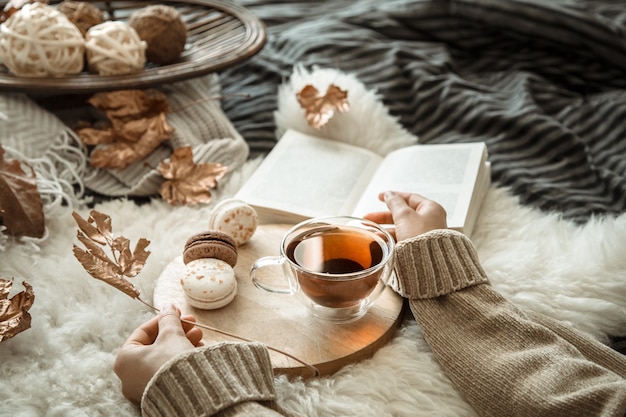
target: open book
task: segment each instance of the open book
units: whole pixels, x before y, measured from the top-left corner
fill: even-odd
[[[313,217],[336,215],[350,215],[361,217],[370,212],[387,210],[386,206],[378,200],[378,193],[387,190],[414,192],[440,203],[447,211],[448,226],[469,235],[472,231],[482,202],[490,185],[490,170],[486,145],[482,142],[450,144],[414,145],[394,151],[383,157],[364,148],[336,141],[319,138],[292,130],[288,130],[235,196],[253,206],[258,211],[260,223],[294,223]]]

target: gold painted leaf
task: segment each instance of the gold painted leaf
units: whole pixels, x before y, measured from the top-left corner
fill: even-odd
[[[85,145],[94,145],[114,143],[116,139],[115,133],[109,129],[108,130],[98,129],[91,127],[85,127],[80,129],[79,129],[78,133],[81,140]]]
[[[6,227],[6,232],[13,236],[25,236],[39,238],[43,237],[45,230],[45,218],[41,196],[37,188],[35,171],[29,165],[17,160],[4,160],[4,148],[0,147],[0,223]],[[30,168],[30,174],[26,173],[22,167]]]
[[[124,271],[124,275],[129,277],[133,277],[137,275],[141,270],[145,264],[150,253],[150,252],[145,250],[148,245],[149,245],[150,241],[141,237],[138,241],[133,252],[132,261],[125,267]]]
[[[95,210],[91,210],[90,215],[88,221],[90,223],[95,223],[95,225],[99,235],[108,243],[112,241],[113,237],[112,226],[112,222],[110,216]]]
[[[128,295],[133,298],[138,298],[140,294],[139,290],[130,282],[122,276],[119,266],[111,261],[104,261],[91,253],[80,248],[74,244],[73,249],[74,255],[84,268],[92,277],[103,281]]]
[[[86,250],[90,252],[93,255],[105,262],[109,260],[108,256],[102,247],[99,246],[100,244],[91,239],[88,238],[85,234],[78,230],[77,235],[78,240],[85,246]]]
[[[190,147],[182,147],[176,149],[168,161],[163,161],[159,164],[158,169],[161,174],[166,180],[160,187],[160,194],[167,202],[173,205],[181,205],[203,203],[209,203],[211,200],[211,190],[217,186],[219,181],[228,171],[227,167],[217,163],[197,164],[193,162],[193,155]]]
[[[35,296],[31,285],[26,282],[21,283],[26,289],[9,299],[8,297],[14,281],[0,278],[0,342],[10,339],[19,333],[31,327],[31,314],[28,312],[34,302]]]
[[[86,220],[81,217],[78,213],[72,211],[72,215],[78,226],[81,232],[83,232],[86,237],[101,245],[106,245],[109,240],[110,242],[110,222],[107,230],[106,219],[102,218],[98,211],[92,211],[88,219]],[[100,226],[103,226],[103,230],[100,230],[96,222],[95,218],[97,218]]]
[[[112,230],[112,224],[110,216],[92,209],[87,220],[83,219],[78,213],[74,212],[72,214],[79,228],[77,235],[78,240],[84,245],[85,249],[73,244],[73,252],[76,258],[86,271],[94,278],[101,280],[134,298],[139,298],[140,292],[126,277],[135,277],[143,268],[150,254],[146,249],[150,241],[143,238],[139,239],[134,250],[131,250],[130,240],[122,236],[114,236]],[[102,246],[108,247],[111,256],[106,252]]]
[[[91,105],[100,110],[104,111],[109,120],[114,124],[119,122],[123,124],[129,121],[140,119],[144,115],[151,115],[169,112],[169,106],[165,94],[157,90],[153,89],[142,90],[138,89],[127,89],[98,93],[92,96],[88,101]]]
[[[159,145],[171,137],[174,129],[168,122],[166,117],[169,107],[165,94],[153,89],[147,90],[122,90],[95,94],[88,100],[90,104],[104,113],[108,119],[109,125],[100,129],[88,126],[77,129],[77,134],[85,144],[95,146],[90,155],[90,162],[94,167],[123,169],[129,165],[144,158],[154,151]]]
[[[306,85],[297,95],[297,99],[301,107],[305,109],[305,117],[309,125],[317,129],[327,124],[329,120],[333,117],[336,111],[345,112],[349,110],[349,104],[347,100],[347,92],[332,84],[327,89],[326,93],[323,94],[311,85]]]

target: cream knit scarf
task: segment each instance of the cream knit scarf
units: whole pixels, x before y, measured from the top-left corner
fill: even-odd
[[[173,136],[144,160],[138,161],[123,170],[94,168],[90,166],[86,149],[72,130],[53,114],[39,106],[26,95],[15,93],[0,93],[0,143],[6,151],[5,159],[17,159],[29,164],[36,173],[37,185],[43,201],[46,218],[58,216],[66,213],[67,208],[75,208],[89,201],[89,190],[105,196],[114,197],[137,196],[156,196],[163,179],[156,169],[159,163],[170,156],[173,149],[184,146],[192,146],[195,163],[219,163],[228,167],[232,173],[246,161],[249,151],[248,146],[224,114],[220,105],[220,83],[216,73],[162,87],[172,111],[167,118],[175,129]],[[0,232],[0,251],[7,239]]]

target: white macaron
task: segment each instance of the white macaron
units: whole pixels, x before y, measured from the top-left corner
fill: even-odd
[[[209,229],[224,232],[231,236],[235,241],[238,246],[245,244],[252,237],[256,230],[258,222],[258,215],[254,208],[241,200],[230,198],[221,201],[212,209],[209,219]]]
[[[190,305],[197,308],[209,310],[223,307],[230,303],[235,297],[237,290],[237,282],[233,268],[227,263],[219,259],[211,258],[201,258],[192,261],[186,264],[184,276],[180,279],[180,283],[184,291],[185,298]]]

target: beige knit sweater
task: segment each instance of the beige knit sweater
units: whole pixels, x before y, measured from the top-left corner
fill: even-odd
[[[556,321],[534,313],[523,311],[507,301],[491,288],[470,240],[460,233],[448,230],[436,230],[399,243],[397,247],[397,280],[391,284],[397,292],[408,299],[412,311],[434,353],[449,377],[481,416],[565,417],[578,416],[626,416],[626,357]],[[142,402],[143,415],[152,417],[247,416],[277,416],[281,412],[275,401],[272,370],[267,351],[261,344],[225,343],[195,350],[177,357],[162,367],[146,388]]]

